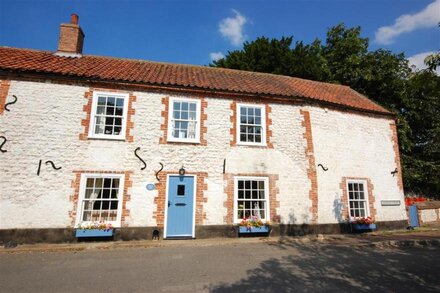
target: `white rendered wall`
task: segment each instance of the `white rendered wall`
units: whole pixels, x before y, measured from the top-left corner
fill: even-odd
[[[134,128],[130,131],[134,138],[133,143],[107,140],[79,140],[79,134],[85,131],[80,121],[86,117],[82,107],[88,102],[83,96],[89,87],[33,82],[11,81],[8,100],[15,94],[19,101],[10,107],[10,111],[0,116],[0,135],[6,136],[8,140],[4,148],[9,152],[0,154],[0,229],[23,228],[58,228],[71,226],[70,212],[74,205],[69,199],[74,193],[71,183],[74,178],[73,170],[131,171],[133,186],[128,190],[131,197],[127,204],[130,214],[127,220],[130,227],[156,226],[153,214],[157,207],[153,202],[158,190],[146,191],[146,183],[156,183],[155,173],[160,167],[159,162],[164,163],[164,171],[177,171],[183,164],[189,172],[208,172],[206,181],[208,188],[204,195],[209,200],[203,205],[207,216],[203,224],[224,224],[226,195],[224,191],[223,160],[226,159],[226,172],[234,174],[245,173],[279,174],[278,185],[280,207],[276,210],[283,223],[307,223],[311,220],[309,192],[311,184],[307,176],[308,161],[305,156],[306,141],[303,136],[301,106],[271,104],[272,136],[273,149],[237,146],[231,147],[230,99],[205,98],[208,103],[206,127],[207,146],[159,144],[159,138],[164,134],[160,127],[163,122],[161,112],[164,107],[161,101],[165,94],[141,92],[133,92],[137,99],[133,106],[136,112],[132,117]],[[319,199],[319,223],[332,223],[337,221],[332,209],[334,203],[341,195],[340,184],[342,177],[367,177],[371,179],[375,189],[377,216],[378,220],[400,220],[405,218],[404,207],[380,207],[380,199],[399,199],[403,202],[403,193],[397,189],[396,179],[389,174],[395,167],[389,120],[379,119],[333,111],[326,112],[319,107],[309,107],[311,118],[316,164],[321,163],[330,169],[327,173],[317,168]],[[147,163],[147,168],[141,172],[142,163],[134,156],[134,149],[141,147],[139,154]],[[58,172],[43,163],[49,159],[62,168]],[[39,159],[43,160],[40,176],[36,175]]]
[[[345,220],[338,217],[342,205],[348,206],[347,202],[342,202],[342,191],[340,187],[342,177],[369,178],[374,187],[373,192],[375,199],[374,205],[377,211],[376,221],[406,220],[403,191],[399,190],[397,182],[398,178],[390,173],[396,169],[395,156],[392,141],[392,133],[390,127],[391,119],[374,118],[363,115],[359,115],[328,110],[316,107],[311,109],[311,119],[316,165],[321,164],[329,170],[325,172],[317,166],[318,192],[318,204],[319,214],[318,219],[320,223],[330,223]],[[381,200],[400,200],[400,206],[381,206]]]

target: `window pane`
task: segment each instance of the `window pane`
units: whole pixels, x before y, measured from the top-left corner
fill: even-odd
[[[106,114],[109,115],[114,115],[115,111],[115,107],[109,106],[107,106],[106,109]]]
[[[116,106],[119,107],[123,107],[124,103],[124,99],[120,98],[117,98],[116,101]]]
[[[247,112],[245,107],[241,107],[240,110],[240,116],[244,116],[248,113]]]
[[[255,135],[255,142],[259,142],[260,144],[261,140],[261,135]]]
[[[238,189],[243,189],[244,188],[244,184],[243,181],[239,180],[238,183]]]
[[[105,107],[103,106],[98,106],[97,109],[97,114],[104,114],[105,112]]]
[[[99,97],[98,100],[98,105],[105,105],[106,103],[106,98],[104,97]]]
[[[180,110],[180,102],[174,102],[173,107],[174,110]]]
[[[108,209],[109,209],[110,205],[110,201],[102,201],[102,208],[103,210]]]
[[[111,205],[110,209],[113,210],[117,210],[118,206],[118,201],[111,201]]]
[[[188,103],[187,102],[183,102],[181,103],[182,107],[183,112],[184,111],[188,111]]]
[[[115,111],[115,115],[118,116],[123,116],[123,108],[121,108],[117,107]]]
[[[351,183],[348,184],[348,189],[349,191],[353,191],[353,184]]]
[[[107,102],[107,106],[115,106],[115,98],[111,97],[108,97]]]
[[[195,114],[196,110],[196,103],[191,103],[190,106],[190,111],[194,112]]]
[[[110,188],[111,186],[112,179],[110,178],[105,178],[104,181],[104,188]]]
[[[120,133],[122,129],[122,127],[114,127],[114,134],[116,135],[120,134]]]

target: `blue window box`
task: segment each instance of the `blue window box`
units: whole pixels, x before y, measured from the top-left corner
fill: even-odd
[[[271,230],[270,229],[268,226],[254,227],[249,227],[249,228],[245,226],[239,226],[239,233],[267,233]]]
[[[356,230],[375,230],[376,228],[376,224],[352,224],[353,229]]]
[[[113,236],[113,229],[108,229],[104,230],[98,229],[76,229],[76,236],[77,238],[84,237],[109,237]]]

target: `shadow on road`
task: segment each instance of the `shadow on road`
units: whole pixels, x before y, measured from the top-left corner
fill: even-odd
[[[230,284],[222,283],[209,288],[211,292],[283,292],[306,291],[310,292],[335,291],[347,292],[376,290],[388,292],[428,292],[432,291],[439,292],[440,288],[440,279],[438,278],[440,249],[436,248],[381,249],[369,247],[357,247],[326,245],[317,245],[312,243],[302,244],[282,240],[272,245],[283,250],[289,249],[297,252],[280,258],[271,258],[261,262],[257,268],[247,271],[247,277],[235,283]]]

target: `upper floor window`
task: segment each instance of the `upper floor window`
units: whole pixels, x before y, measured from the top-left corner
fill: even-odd
[[[367,196],[368,192],[367,190],[365,181],[359,180],[351,180],[347,182],[348,194],[349,205],[350,217],[354,218],[355,217],[365,217],[369,216],[368,205],[368,200]]]
[[[168,141],[199,143],[200,141],[200,101],[198,100],[178,98],[170,98],[169,120],[168,135]]]
[[[266,118],[264,105],[259,105],[237,104],[238,115],[237,116],[237,125],[238,123],[237,131],[237,135],[238,139],[237,144],[248,145],[258,145],[262,146],[266,145],[266,131],[265,118]]]
[[[126,125],[128,102],[129,94],[94,92],[89,131],[89,137],[100,138],[121,139],[125,139]]]

